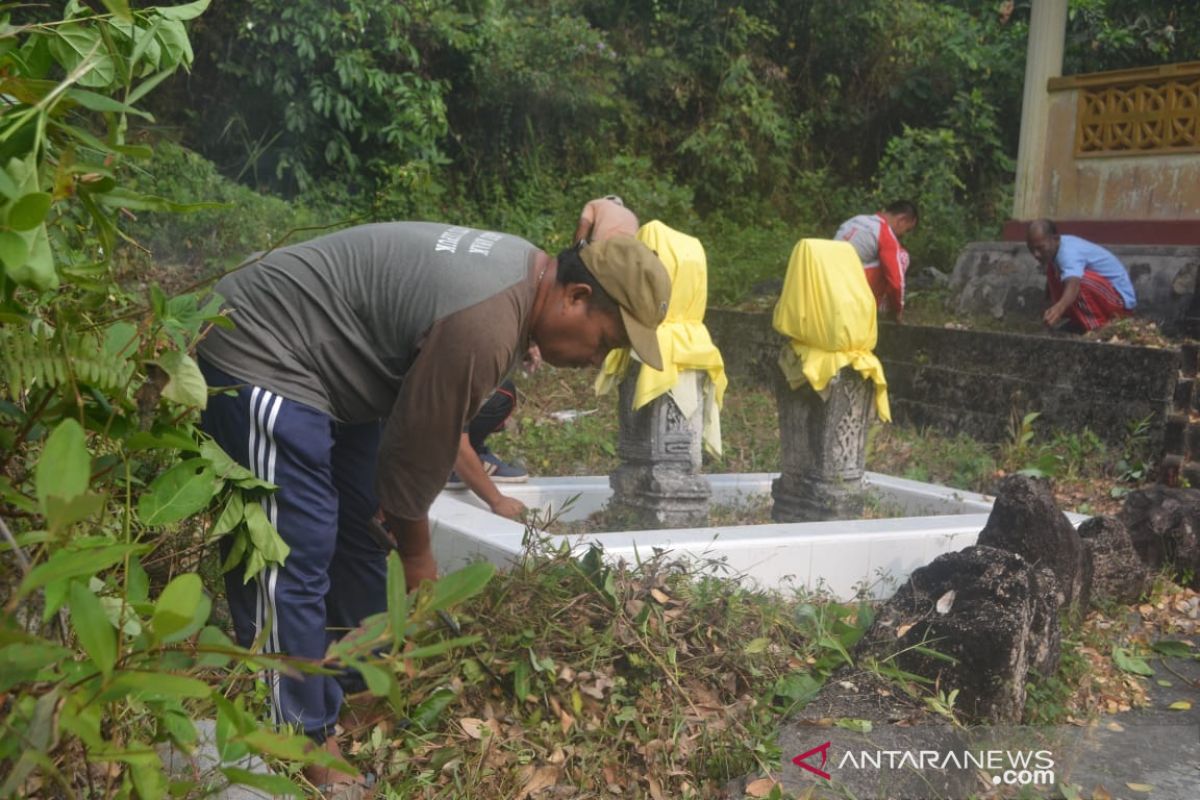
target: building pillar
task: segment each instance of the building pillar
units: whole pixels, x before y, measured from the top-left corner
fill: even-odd
[[[700,403],[691,418],[685,417],[669,393],[654,399],[640,409],[633,410],[632,403],[641,364],[634,360],[619,387],[619,434],[618,453],[621,463],[609,478],[613,493],[611,505],[617,513],[630,518],[631,523],[656,527],[690,527],[707,523],[711,487],[700,473],[704,404]],[[703,381],[709,379],[702,371],[688,370],[680,373],[679,380]]]
[[[1046,216],[1049,210],[1045,207],[1047,141],[1050,135],[1048,128],[1049,106],[1048,79],[1062,75],[1068,0],[1033,0],[1031,8],[1014,197],[1013,218],[1019,221],[1027,221]]]
[[[849,367],[843,369],[828,383],[824,398],[808,384],[793,390],[781,373],[777,376],[775,389],[780,425],[782,474],[772,484],[773,507],[771,516],[778,522],[800,522],[855,518],[862,515],[867,436],[874,406],[874,385]]]

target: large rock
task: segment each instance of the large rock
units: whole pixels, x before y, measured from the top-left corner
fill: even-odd
[[[1125,525],[1117,517],[1099,516],[1090,519],[1081,524],[1078,531],[1091,567],[1090,594],[1092,601],[1103,600],[1125,604],[1136,602],[1149,587],[1149,572],[1134,548]]]
[[[1080,537],[1066,516],[1057,507],[1048,481],[1020,475],[1012,475],[1002,481],[992,513],[977,541],[979,545],[998,548],[1021,555],[1031,564],[1047,566],[1054,574],[1060,596],[1059,607],[1069,610],[1076,619],[1086,610],[1088,602],[1087,563]]]
[[[1057,667],[1060,634],[1052,572],[1032,565],[1017,553],[991,547],[976,546],[942,556],[914,572],[882,609],[859,649],[859,661],[865,656],[935,681],[942,691],[960,690],[956,706],[969,719],[994,723],[1021,721],[1025,702],[1027,677],[1031,668],[1048,675]]]
[[[1200,588],[1200,490],[1155,486],[1129,493],[1119,516],[1127,529],[1133,547],[1149,569],[1156,571],[1169,566],[1192,588]]]

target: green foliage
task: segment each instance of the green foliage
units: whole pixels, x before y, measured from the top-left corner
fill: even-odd
[[[1073,0],[1070,4],[1065,59],[1066,74],[1156,65],[1178,61],[1194,60],[1200,49],[1200,8],[1186,0]]]
[[[331,649],[328,666],[240,649],[210,619],[213,604],[198,574],[179,561],[162,570],[178,541],[204,527],[207,510],[221,509],[210,537],[231,536],[232,552],[225,565],[252,575],[287,558],[287,549],[258,501],[275,488],[242,468],[195,428],[197,412],[207,404],[208,388],[192,354],[209,327],[230,324],[219,312],[220,298],[187,292],[170,297],[152,282],[141,297],[114,280],[111,260],[117,242],[129,237],[118,224],[135,212],[176,213],[197,208],[130,187],[128,163],[150,155],[147,146],[128,144],[145,112],[136,106],[143,96],[193,57],[183,23],[203,13],[208,1],[132,10],[122,0],[107,0],[103,14],[73,0],[52,20],[26,9],[15,26],[6,15],[0,38],[0,65],[6,101],[0,121],[0,260],[0,522],[6,599],[0,618],[0,774],[0,797],[40,794],[157,798],[201,789],[187,781],[169,786],[154,744],[168,741],[185,748],[196,741],[195,719],[215,716],[222,756],[232,761],[250,753],[298,764],[333,762],[306,737],[270,729],[239,699],[227,700],[243,674],[264,668],[312,671],[358,666],[372,687],[403,707],[397,676],[404,665],[374,656],[381,642],[419,641],[407,659],[428,657],[474,640],[429,632],[439,613],[483,589],[491,568],[472,568],[419,590],[412,601],[392,596],[389,611]],[[225,778],[296,796],[302,792],[288,778],[225,770]]]
[[[395,165],[419,160],[435,164],[441,158],[439,141],[446,132],[445,87],[440,81],[426,77],[417,41],[419,22],[408,5],[351,0],[333,6],[321,0],[255,0],[221,11],[228,32],[235,36],[239,47],[220,50],[226,57],[216,65],[226,78],[220,86],[230,92],[218,102],[228,119],[222,130],[238,122],[254,139],[244,138],[246,165],[262,181],[275,180],[305,191],[322,175],[364,173],[380,158]]]
[[[167,212],[145,212],[125,225],[125,232],[140,248],[126,247],[120,252],[128,271],[156,268],[164,282],[180,283],[213,274],[241,263],[250,253],[285,239],[295,229],[349,219],[353,214],[336,206],[323,208],[318,214],[305,203],[290,204],[268,194],[260,194],[223,176],[212,163],[172,141],[162,140],[155,145],[153,155],[133,170],[130,186],[148,194],[213,203],[209,206],[184,215]],[[293,233],[288,242],[304,237]]]

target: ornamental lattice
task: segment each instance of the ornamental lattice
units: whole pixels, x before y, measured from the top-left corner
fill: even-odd
[[[1120,155],[1177,153],[1200,151],[1200,76],[1189,76],[1184,78],[1155,80],[1124,86],[1106,86],[1080,89],[1079,123],[1077,128],[1076,151],[1078,155]]]

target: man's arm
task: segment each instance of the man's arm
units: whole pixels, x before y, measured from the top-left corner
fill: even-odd
[[[492,512],[498,515],[517,520],[525,513],[526,507],[520,500],[501,494],[485,471],[478,455],[472,447],[468,435],[464,432],[461,436],[455,464],[455,471],[471,491],[487,504]]]
[[[1063,284],[1063,293],[1059,301],[1046,310],[1043,317],[1045,324],[1049,326],[1055,325],[1074,304],[1080,292],[1081,282],[1080,277],[1068,277]]]
[[[900,322],[904,303],[904,274],[908,265],[908,253],[900,244],[890,226],[885,223],[880,226],[879,243],[879,251],[880,267],[883,271],[887,288],[886,291],[890,307],[896,322]]]
[[[428,511],[454,465],[464,425],[500,381],[514,359],[514,349],[521,327],[510,293],[524,291],[520,286],[437,321],[422,341],[420,351],[405,376],[381,440],[376,481],[381,506],[401,546],[407,573],[431,578],[436,571],[429,543]]]
[[[580,218],[572,241],[577,244],[581,241],[585,241],[589,236],[594,225],[595,213],[592,203],[590,202],[585,205]]]

